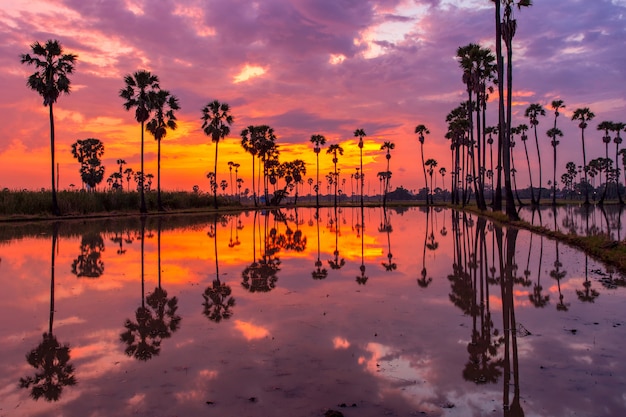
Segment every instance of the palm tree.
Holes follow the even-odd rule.
[[[390,159],[391,157],[390,150],[392,150],[396,147],[394,143],[389,141],[385,141],[381,147],[382,148],[379,149],[387,151],[385,156],[387,160],[387,172],[391,172],[390,169]],[[389,181],[391,176],[390,175],[386,178],[384,190],[383,205],[386,205],[386,200],[387,194],[389,191]]]
[[[33,56],[26,54],[21,54],[21,64],[35,65],[36,71],[27,79],[27,86],[38,93],[43,99],[43,105],[49,107],[51,163],[52,201],[52,210],[54,215],[61,215],[57,200],[55,176],[55,139],[53,105],[61,93],[70,94],[70,80],[68,75],[73,73],[77,54],[64,54],[61,44],[56,40],[48,40],[45,45],[36,42],[30,45]]]
[[[517,0],[517,5],[515,0],[503,0],[505,8],[501,31],[501,36],[505,43],[507,51],[507,94],[506,117],[506,131],[502,132],[504,141],[503,148],[503,167],[505,176],[506,208],[507,215],[510,219],[517,220],[519,217],[515,209],[510,180],[510,147],[512,120],[512,101],[513,89],[512,85],[513,55],[513,47],[512,42],[516,31],[517,23],[513,16],[512,6],[516,4],[519,8],[532,6],[532,0]],[[502,72],[499,72],[499,80],[503,81]],[[499,85],[503,85],[502,81]]]
[[[319,207],[319,183],[320,185],[319,178],[319,154],[322,146],[326,143],[326,138],[322,135],[316,134],[311,136],[310,142],[314,144],[314,151],[316,155],[316,183],[315,187],[316,195],[316,207],[320,208]]]
[[[157,206],[159,211],[163,211],[161,196],[161,183],[160,179],[161,163],[161,140],[167,135],[167,129],[174,130],[177,128],[176,118],[174,111],[180,109],[178,98],[171,94],[166,90],[159,90],[151,93],[152,95],[151,99],[154,110],[154,116],[146,125],[146,130],[150,132],[157,142]]]
[[[609,131],[612,131],[614,123],[610,121],[603,121],[597,126],[597,130],[606,132],[605,133],[602,139],[605,146],[606,151],[605,152],[605,156],[607,160],[609,159],[608,152],[608,148],[611,141],[611,137]],[[602,194],[601,203],[605,202],[604,201],[604,197],[608,188],[609,182],[609,171],[608,168],[605,172],[605,186],[604,191]]]
[[[555,206],[556,204],[556,175],[557,157],[557,153],[556,148],[560,142],[556,139],[564,136],[561,130],[555,127],[547,130],[547,135],[551,140],[551,144],[553,148],[553,175],[552,188],[553,186],[552,193],[552,205]]]
[[[325,153],[334,155],[332,160],[334,165],[333,180],[334,178],[334,206],[337,207],[337,197],[338,175],[337,165],[338,159],[338,155],[343,155],[344,150],[340,145],[336,144],[331,144]]]
[[[430,204],[434,204],[433,195],[433,174],[435,169],[437,165],[437,161],[436,160],[431,158],[426,161],[425,164],[428,168],[428,173],[430,177],[430,193],[429,191],[430,199]]]
[[[538,161],[539,177],[539,184],[537,200],[532,202],[532,204],[540,205],[542,186],[543,185],[542,178],[542,172],[541,155],[539,146],[537,130],[537,126],[539,123],[538,116],[545,116],[546,114],[545,109],[539,103],[535,103],[527,107],[525,111],[525,117],[529,117],[529,122],[531,126],[534,130],[535,140],[537,152]],[[532,189],[532,183],[531,185],[531,191]]]
[[[526,143],[528,139],[526,132],[528,131],[528,126],[525,124],[521,124],[517,127],[517,131],[520,136],[522,142],[524,146],[525,154],[527,162],[529,177],[531,196],[531,204],[534,205],[538,204],[535,199],[533,184],[532,178],[532,174],[529,157]]]
[[[230,106],[226,103],[221,103],[217,100],[213,100],[202,109],[202,128],[205,134],[211,137],[211,141],[216,144],[215,152],[214,171],[214,178],[217,184],[217,172],[218,150],[219,141],[227,136],[230,132],[230,126],[234,122],[234,118],[230,113]],[[217,209],[217,189],[213,187],[214,199],[214,208]]]
[[[357,181],[360,180],[361,189],[361,193],[360,197],[361,207],[364,203],[363,194],[363,185],[364,181],[363,168],[363,146],[364,144],[363,139],[366,135],[364,129],[357,129],[353,132],[355,137],[359,137],[359,141],[358,146],[360,150],[360,171],[361,173]]]
[[[551,102],[551,106],[554,111],[555,116],[554,121],[553,132],[557,135],[553,138],[553,142],[556,141],[556,144],[553,143],[552,146],[554,147],[559,144],[555,137],[560,135],[556,132],[557,128],[557,120],[560,114],[559,110],[565,107],[563,100],[554,100]],[[554,184],[556,176],[556,148],[554,148],[554,164],[553,183],[553,187],[557,186]],[[555,196],[553,192],[553,200],[552,204],[555,205],[556,203]],[[563,136],[561,131],[560,136]]]
[[[135,113],[135,118],[141,125],[141,167],[140,171],[144,174],[144,124],[149,119],[153,109],[152,99],[156,91],[160,90],[158,77],[145,70],[141,70],[131,74],[126,75],[124,79],[126,87],[120,90],[119,96],[127,101],[122,105],[128,111],[132,108],[136,108]],[[143,176],[141,176],[139,185],[141,202],[140,205],[140,213],[147,213],[144,192]]]
[[[257,199],[255,187],[255,159],[257,154],[258,148],[257,144],[259,140],[258,135],[258,128],[252,125],[242,130],[241,135],[242,140],[241,145],[244,149],[244,150],[252,155],[252,185],[253,199],[255,207],[257,206]]]
[[[126,174],[127,186],[127,191],[130,191],[130,181],[133,176],[134,172],[132,168],[129,167],[124,170],[124,174]]]
[[[619,201],[622,206],[624,202],[621,194],[619,184],[619,165],[618,158],[621,151],[620,151],[619,147],[622,142],[622,139],[620,133],[626,129],[626,123],[618,122],[614,122],[612,127],[612,131],[615,132],[616,136],[613,140],[616,145],[615,165],[616,173],[616,184],[618,196]]]
[[[419,135],[418,139],[420,143],[421,156],[424,178],[425,182],[425,186],[428,190],[428,184],[424,159],[423,147],[425,138],[424,135],[426,134],[430,134],[430,132],[426,126],[422,124],[415,127],[415,133]],[[428,202],[428,196],[427,198],[427,204]]]
[[[585,200],[584,204],[589,206],[589,192],[587,173],[587,168],[585,147],[584,132],[585,128],[588,126],[588,122],[594,118],[595,114],[591,112],[589,108],[577,108],[574,112],[571,118],[572,121],[577,120],[579,121],[579,125],[578,125],[581,130],[582,149],[583,155],[583,166],[585,182],[586,183],[585,190]]]

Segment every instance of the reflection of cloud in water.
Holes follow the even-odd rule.
[[[105,376],[111,372],[120,372],[123,368],[122,364],[132,362],[132,358],[125,355],[117,342],[118,332],[114,330],[90,333],[85,339],[89,343],[79,346],[71,346],[72,358],[75,363],[80,362],[77,366],[80,370],[80,382],[90,379],[94,379]]]
[[[402,394],[407,400],[420,407],[420,411],[431,413],[440,410],[440,406],[433,403],[437,397],[434,387],[428,382],[429,376],[432,372],[430,358],[408,359],[393,351],[391,347],[376,343],[367,343],[366,350],[372,355],[369,359],[364,356],[359,356],[358,363],[365,366],[366,370],[376,377],[385,379],[391,385],[381,388],[380,392],[383,397],[386,392],[395,393],[400,388]]]
[[[334,349],[346,349],[350,347],[350,343],[344,338],[339,337],[335,337],[333,340],[333,345]]]
[[[265,328],[258,326],[254,325],[250,323],[239,320],[235,320],[235,325],[236,329],[240,331],[245,339],[249,341],[257,339],[261,339],[269,335],[269,331]]]

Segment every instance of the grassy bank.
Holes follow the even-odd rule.
[[[604,234],[598,234],[587,236],[583,236],[555,231],[542,226],[536,226],[522,220],[516,221],[511,221],[503,212],[480,211],[474,206],[466,206],[465,210],[488,218],[497,224],[504,226],[511,226],[530,231],[559,241],[583,251],[595,259],[612,266],[624,275],[626,275],[626,240],[616,241]]]

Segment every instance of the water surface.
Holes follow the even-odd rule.
[[[341,410],[346,416],[474,415],[579,416],[617,416],[626,413],[626,366],[621,356],[626,338],[624,277],[570,247],[525,231],[501,229],[478,217],[448,210],[417,208],[394,210],[346,208],[330,209],[248,213],[218,218],[198,216],[154,217],[102,221],[0,226],[0,275],[4,287],[0,297],[0,338],[4,349],[0,365],[0,416],[216,415],[231,416],[321,416],[329,409]]]

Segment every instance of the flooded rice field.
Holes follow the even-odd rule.
[[[499,228],[480,217],[444,209],[324,208],[242,213],[228,216],[173,216],[73,222],[0,225],[0,337],[4,353],[0,359],[0,416],[212,416],[323,416],[332,409],[346,416],[626,416],[626,363],[621,357],[626,339],[626,277],[565,245],[525,231]]]

